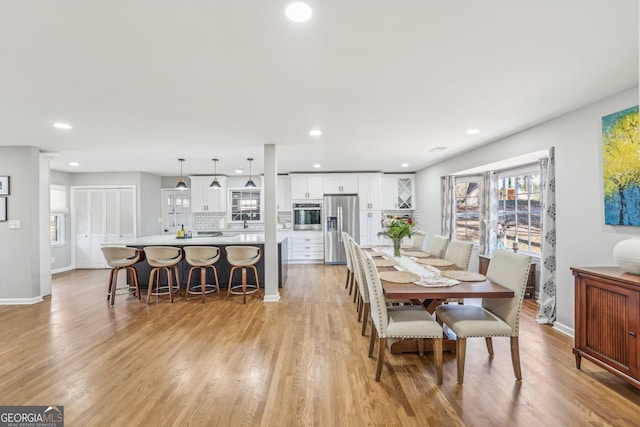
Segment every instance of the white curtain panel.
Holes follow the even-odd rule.
[[[485,255],[489,255],[496,242],[496,237],[492,230],[491,225],[497,221],[498,199],[497,189],[498,185],[498,173],[494,171],[488,171],[483,173],[481,185],[479,235],[480,240],[479,245],[479,253]]]
[[[441,178],[442,207],[441,205],[442,213],[441,235],[451,239],[453,230],[453,222],[455,219],[455,205],[456,201],[455,194],[455,178],[452,176],[445,176]]]
[[[554,148],[550,147],[548,158],[540,159],[542,199],[542,209],[541,218],[542,224],[541,247],[541,270],[540,285],[538,304],[538,313],[536,319],[537,323],[553,324],[556,318],[556,213],[555,190],[555,157]]]

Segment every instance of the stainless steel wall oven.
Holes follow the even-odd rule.
[[[294,203],[293,205],[294,227],[293,225],[294,230],[321,230],[322,228],[321,222],[322,204],[320,203]]]

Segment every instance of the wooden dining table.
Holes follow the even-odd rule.
[[[391,303],[395,301],[410,301],[415,304],[421,304],[432,314],[435,307],[447,299],[454,298],[514,298],[514,291],[487,279],[482,281],[461,281],[458,285],[435,287],[426,287],[411,283],[396,283],[380,279],[386,299]],[[391,353],[417,352],[417,341],[413,339],[403,339],[401,340],[389,340]],[[455,351],[455,334],[445,327],[445,335],[443,345],[443,350]],[[441,271],[452,270],[462,270],[453,264],[452,266],[441,266],[435,267]],[[388,267],[378,267],[378,271],[395,271],[394,266]],[[427,340],[424,344],[426,350],[430,349],[431,341]],[[370,252],[375,249],[364,249]],[[392,259],[394,257],[386,256],[385,258]],[[429,255],[428,259],[436,258]]]

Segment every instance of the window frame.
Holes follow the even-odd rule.
[[[234,193],[258,193],[258,199],[252,198],[240,198],[240,200],[257,200],[256,208],[250,210],[257,210],[257,214],[253,214],[258,216],[252,219],[247,217],[246,221],[249,223],[259,223],[263,222],[263,193],[261,187],[250,188],[242,187],[238,188],[228,188],[228,223],[243,223],[244,219],[234,219],[234,215],[239,214],[234,211]],[[242,212],[240,212],[241,217],[242,218]]]
[[[455,238],[455,239],[473,243],[474,247],[478,247],[480,243],[480,206],[482,190],[482,174],[478,175],[454,176],[455,198],[455,220],[453,226],[453,230],[452,234]],[[477,239],[470,240],[468,239],[460,239],[458,235],[458,216],[459,212],[458,207],[458,198],[457,194],[458,184],[468,184],[470,183],[476,183],[479,193],[477,197],[477,206],[478,222]],[[472,233],[464,233],[466,235]],[[469,212],[467,209],[465,213]]]
[[[52,247],[60,247],[66,245],[65,234],[65,214],[61,213],[50,213],[50,222],[49,226],[50,230],[50,243]],[[52,239],[54,232],[58,237],[57,239]]]
[[[542,193],[541,172],[539,163],[533,163],[514,168],[498,171],[497,220],[499,222],[509,214],[513,215],[515,222],[506,232],[505,239],[510,241],[512,245],[515,239],[509,239],[510,235],[515,237],[517,231],[519,246],[519,251],[530,255],[540,257],[542,248]],[[508,210],[504,209],[509,196],[506,182],[509,179],[513,179],[513,196],[515,201],[513,210]],[[532,219],[538,216],[539,227],[539,231],[533,233],[538,235],[540,240],[536,251],[530,249],[536,247],[533,243],[536,239],[532,239]],[[537,213],[532,208],[532,194],[538,194],[538,201],[539,207]],[[526,184],[527,188],[525,192],[521,192],[521,187],[518,181],[524,177],[528,178]],[[522,210],[520,200],[521,195],[527,195],[526,199],[527,209]],[[522,244],[523,240],[519,236],[522,234],[523,228],[526,228],[526,247]],[[520,216],[527,214],[527,224],[523,226],[519,221]],[[537,182],[538,188],[535,192],[533,187],[535,182],[531,180],[531,177],[537,175]],[[507,190],[505,194],[499,194],[502,189]]]

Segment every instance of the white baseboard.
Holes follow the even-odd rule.
[[[43,301],[42,295],[37,297],[29,298],[14,298],[0,299],[0,305],[28,305],[38,303]]]
[[[279,293],[277,293],[273,295],[265,295],[263,301],[264,302],[277,302],[280,300],[280,296]]]
[[[575,332],[574,328],[568,327],[568,326],[556,321],[553,326],[553,330],[554,329],[562,333],[571,337],[575,337]]]
[[[71,266],[66,266],[68,267],[62,267],[51,271],[51,274],[55,274],[64,272],[73,270],[75,269]]]

